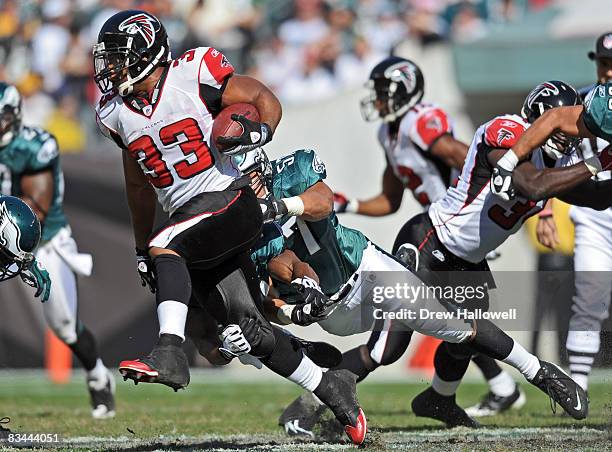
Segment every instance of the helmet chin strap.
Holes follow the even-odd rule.
[[[127,80],[121,83],[118,87],[118,92],[120,96],[124,97],[130,95],[133,91],[133,86],[137,83],[145,78],[150,75],[150,74],[158,63],[165,52],[166,49],[163,45],[160,50],[153,60],[147,66],[137,77],[132,78],[129,73],[128,69]]]

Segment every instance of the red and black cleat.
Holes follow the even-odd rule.
[[[344,428],[347,435],[355,445],[360,445],[364,442],[367,431],[367,422],[363,411],[358,404],[356,396],[356,375],[345,369],[331,370],[324,373],[321,382],[317,388],[313,391],[316,396],[332,410],[336,418]]]
[[[366,436],[367,430],[367,420],[363,410],[359,407],[354,425],[345,425],[345,431],[347,435],[354,445],[361,445],[364,441]]]
[[[137,384],[140,382],[164,384],[175,390],[183,389],[189,384],[190,378],[188,360],[181,346],[167,343],[162,336],[149,355],[143,359],[127,360],[120,362],[119,371],[125,379],[123,380],[131,379]]]

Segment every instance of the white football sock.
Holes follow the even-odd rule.
[[[321,381],[323,373],[321,368],[314,363],[311,359],[304,355],[298,367],[287,379],[297,384],[307,390],[312,392],[317,388]]]
[[[171,300],[166,300],[159,304],[157,308],[157,312],[160,328],[159,334],[172,334],[181,337],[184,342],[185,338],[185,327],[188,308],[184,303]]]
[[[516,388],[516,384],[511,376],[507,372],[503,371],[502,372],[488,381],[491,392],[500,397],[508,397],[513,394]]]
[[[106,385],[108,377],[107,373],[107,369],[100,358],[98,358],[95,367],[89,371],[86,372],[88,384],[98,390],[102,389]]]
[[[526,351],[523,346],[516,341],[514,341],[513,347],[510,353],[506,358],[502,360],[503,362],[511,365],[522,373],[528,381],[531,381],[536,375],[540,368],[540,363],[538,358],[534,355]]]
[[[452,381],[450,382],[443,380],[435,372],[432,381],[432,387],[434,391],[441,395],[446,396],[451,396],[455,394],[457,389],[461,382],[461,380]]]

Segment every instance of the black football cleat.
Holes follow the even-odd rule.
[[[318,402],[311,392],[306,392],[295,400],[284,410],[279,419],[279,424],[285,428],[285,432],[290,436],[306,436],[314,439],[314,434],[313,429],[322,414],[328,407]]]
[[[106,370],[106,379],[100,382],[93,379],[88,379],[87,384],[90,395],[90,399],[92,407],[92,417],[95,419],[104,419],[113,418],[115,415],[115,402],[114,398],[115,390],[115,383],[114,378],[110,371]]]
[[[438,394],[431,386],[413,399],[411,404],[414,414],[419,417],[425,417],[434,419],[445,423],[447,427],[451,428],[461,426],[473,428],[477,428],[481,426],[478,422],[473,419],[460,407],[456,403],[455,395],[449,396],[445,396]]]
[[[514,391],[511,395],[506,397],[497,395],[490,391],[488,392],[478,404],[465,409],[465,412],[472,417],[482,417],[496,415],[508,410],[509,409],[519,409],[525,404],[526,398],[524,394],[517,384]]]
[[[187,358],[181,346],[171,343],[162,335],[150,354],[146,357],[141,359],[122,361],[119,366],[119,370],[125,380],[129,378],[133,380],[137,385],[140,382],[163,384],[170,387],[176,391],[183,389],[189,384],[190,378],[189,367]]]
[[[356,376],[346,369],[341,369],[337,370],[331,370],[324,373],[320,384],[313,393],[330,408],[343,427],[346,434],[355,445],[360,445],[364,442],[367,431],[367,421],[364,413],[357,402],[356,395]]]
[[[551,400],[551,410],[556,414],[556,402],[562,407],[568,415],[578,420],[586,418],[588,414],[588,398],[586,392],[568,375],[559,367],[552,363],[540,360],[540,369],[534,378],[530,382],[549,396]]]

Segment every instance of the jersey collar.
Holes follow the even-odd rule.
[[[154,88],[151,94],[150,98],[132,95],[132,94],[127,97],[124,102],[131,110],[148,118],[150,118],[154,112],[161,96],[170,67],[168,64],[165,68]]]

